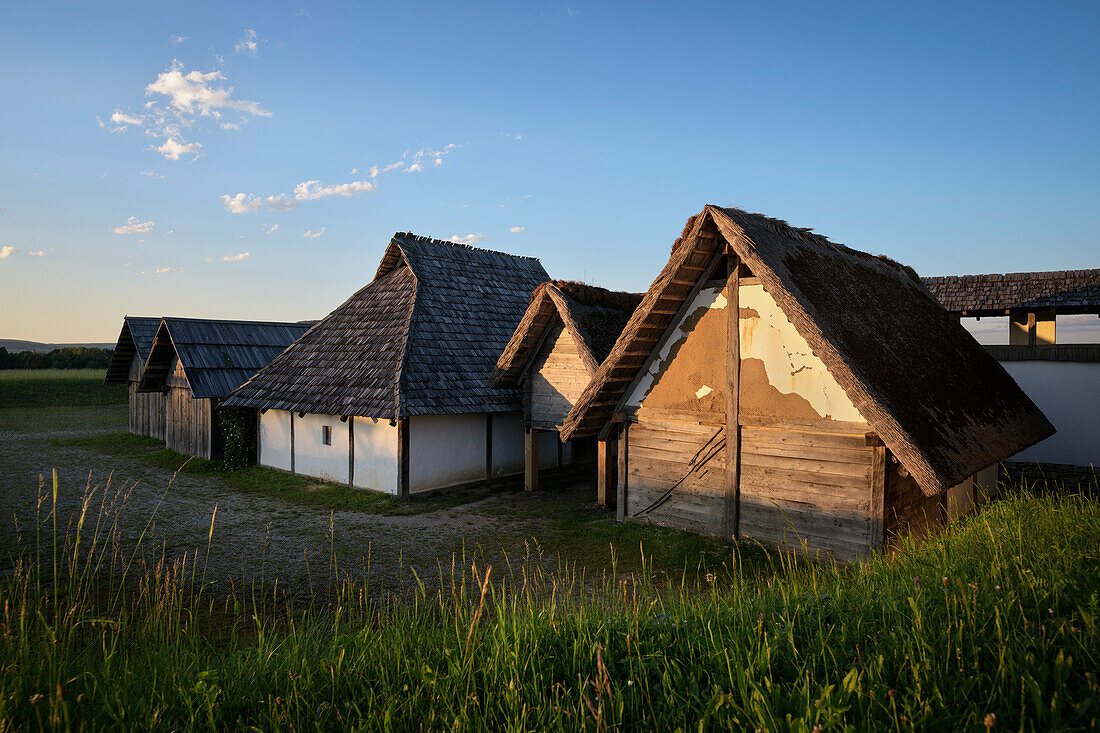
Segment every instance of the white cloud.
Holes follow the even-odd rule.
[[[110,118],[111,122],[117,125],[133,125],[140,126],[143,124],[143,120],[138,117],[124,113],[116,109],[112,114]]]
[[[349,175],[355,175],[357,174],[359,169],[356,167],[357,168],[352,168],[350,172],[349,171]]]
[[[198,157],[198,151],[202,148],[201,144],[196,142],[189,143],[185,143],[173,138],[168,138],[162,145],[150,148],[162,154],[166,160],[179,160],[181,156],[189,154]]]
[[[509,231],[512,233],[519,233],[524,231],[526,227],[522,226],[512,226]]]
[[[271,234],[278,230],[280,225],[276,223],[269,228],[265,228],[266,233]]]
[[[424,161],[431,159],[436,166],[441,165],[443,157],[454,151],[458,146],[452,142],[439,150],[423,148],[410,155],[408,150],[400,160],[380,168],[375,165],[367,169],[367,178],[340,184],[325,184],[317,179],[298,183],[290,193],[261,196],[243,193],[232,195],[224,194],[219,197],[226,212],[237,214],[252,213],[265,209],[284,211],[292,209],[305,202],[336,196],[349,198],[358,194],[375,190],[379,184],[375,181],[379,175],[403,168],[408,172],[418,172],[424,170]],[[354,167],[353,173],[360,169]]]
[[[232,98],[233,87],[221,88],[213,86],[212,82],[222,81],[226,78],[219,70],[205,73],[194,70],[185,73],[182,64],[176,60],[169,70],[158,75],[157,79],[145,87],[146,96],[161,95],[168,97],[169,104],[178,111],[189,115],[197,112],[201,116],[219,118],[222,110],[235,110],[254,116],[270,117],[272,113],[262,108],[257,102]]]
[[[243,252],[235,255],[228,255],[223,257],[222,260],[226,262],[237,262],[242,261],[250,257],[250,252]]]
[[[163,274],[174,272],[182,272],[184,267],[178,267],[168,266],[166,267],[156,267],[153,272],[158,275]]]
[[[169,41],[172,45],[178,45],[188,40],[190,37],[179,35],[175,35],[170,38]]]
[[[236,53],[248,53],[254,55],[258,52],[258,46],[260,42],[255,31],[251,29],[245,29],[243,37],[239,40],[235,46]]]
[[[315,233],[308,229],[303,235],[304,238],[316,239],[324,234],[326,229],[323,225],[318,232]]]
[[[152,220],[142,222],[139,218],[131,216],[128,219],[126,224],[113,228],[112,231],[117,234],[127,235],[130,234],[146,234],[152,232],[155,225]]]
[[[7,258],[18,251],[14,246],[9,245],[0,246],[0,260]]]
[[[149,170],[144,170],[139,173],[143,176],[158,179],[163,179],[164,176],[153,171]]]
[[[43,249],[38,251],[28,251],[27,254],[34,257],[44,257],[46,253]]]
[[[454,235],[447,241],[465,245],[471,245],[479,243],[485,240],[486,236],[479,232],[462,236]]]

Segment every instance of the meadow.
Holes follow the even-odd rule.
[[[438,578],[418,577],[414,591],[398,594],[375,593],[369,568],[339,568],[332,553],[330,581],[303,599],[263,580],[227,588],[206,578],[205,559],[219,541],[213,518],[204,545],[171,557],[149,540],[125,550],[115,535],[121,503],[106,491],[88,493],[75,516],[58,515],[58,484],[43,486],[35,525],[21,527],[21,548],[0,578],[0,728],[237,729],[658,730],[1085,730],[1100,724],[1098,665],[1100,602],[1100,505],[1094,495],[1005,486],[1005,496],[920,544],[904,541],[895,552],[845,566],[769,553],[749,546],[733,547],[706,573],[655,574],[651,560],[627,572],[615,563],[623,545],[606,546],[607,570],[597,574],[565,561],[552,568],[513,557],[489,567],[478,552],[442,559]]]
[[[88,369],[59,370],[55,369],[14,369],[0,371],[0,408],[97,406],[126,404],[128,399],[128,389],[126,385],[103,385],[106,370]]]

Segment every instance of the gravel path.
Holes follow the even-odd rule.
[[[59,527],[76,520],[86,488],[95,489],[90,516],[98,514],[102,498],[129,496],[117,513],[123,546],[132,548],[153,517],[154,521],[142,544],[159,552],[163,546],[170,560],[199,549],[201,565],[215,508],[216,514],[207,569],[207,579],[238,584],[262,577],[300,594],[332,579],[333,557],[340,574],[369,575],[373,590],[407,591],[415,583],[410,567],[427,583],[438,584],[436,569],[442,565],[449,576],[452,554],[467,551],[466,567],[475,555],[480,568],[486,561],[503,568],[505,552],[514,564],[524,559],[529,547],[548,544],[552,534],[551,524],[534,512],[501,512],[502,505],[524,500],[523,493],[494,494],[467,504],[412,515],[384,516],[348,511],[329,511],[258,494],[233,491],[217,476],[173,475],[150,464],[120,465],[121,459],[88,449],[57,445],[58,439],[126,431],[126,407],[27,409],[0,409],[0,551],[5,565],[17,542],[27,543],[35,521],[41,475],[48,494],[51,469],[60,470]],[[89,536],[92,519],[87,519],[84,537]],[[48,497],[40,514],[48,513]]]

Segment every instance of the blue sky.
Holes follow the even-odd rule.
[[[810,227],[846,245],[895,257],[926,275],[1100,267],[1100,43],[1100,5],[1082,4],[895,4],[754,3],[602,5],[569,0],[569,4],[186,4],[8,4],[0,13],[0,90],[6,102],[0,121],[0,337],[53,341],[113,341],[124,313],[289,320],[322,317],[370,279],[390,235],[404,230],[539,257],[552,276],[643,291],[661,267],[686,218],[708,203],[734,204]]]

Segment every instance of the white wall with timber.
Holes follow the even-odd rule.
[[[294,451],[294,472],[346,485],[349,480],[350,443],[347,421],[343,421],[337,416],[307,414],[303,416],[294,415],[293,447]],[[325,427],[329,430],[330,440],[329,444],[324,443]]]
[[[260,418],[258,441],[259,457],[258,461],[260,465],[287,471],[292,469],[291,446],[291,412],[279,410],[266,410],[261,413]]]
[[[446,487],[485,479],[486,457],[486,416],[483,412],[470,414],[417,416],[411,417],[409,425],[410,455],[409,485],[411,492]]]
[[[355,417],[352,429],[354,444],[354,466],[353,487],[368,489],[395,495],[398,493],[398,428],[388,420],[375,418]]]
[[[1060,361],[1007,361],[1001,363],[1017,383],[1047,417],[1057,430],[1056,434],[1014,456],[1013,461],[1032,461],[1083,466],[1100,466],[1100,363]]]
[[[493,476],[498,477],[522,473],[524,469],[524,433],[522,412],[494,413],[492,417],[493,423],[492,433],[493,437]]]

